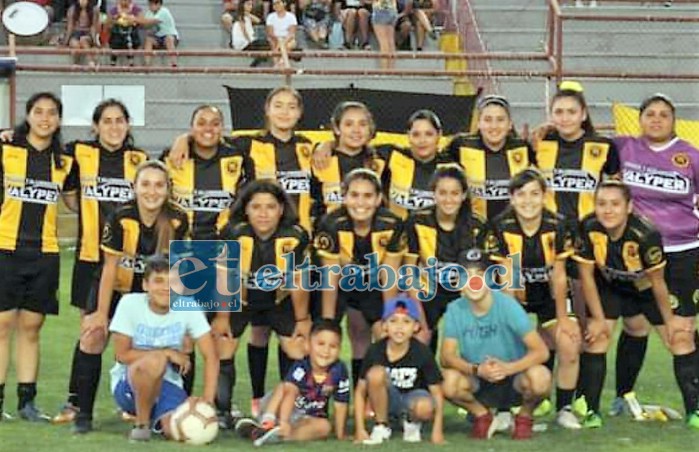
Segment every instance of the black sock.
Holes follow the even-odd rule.
[[[356,387],[358,383],[363,362],[363,359],[352,359],[351,362],[351,370],[352,374],[353,388],[357,388]]]
[[[21,410],[26,405],[34,400],[36,396],[37,392],[36,382],[32,382],[30,383],[18,383],[17,387],[18,405],[18,410]]]
[[[561,410],[565,407],[571,406],[573,400],[573,396],[575,391],[574,389],[564,389],[557,386],[556,391],[556,410],[557,412]]]
[[[436,329],[432,330],[431,338],[429,346],[432,351],[433,356],[436,356],[437,351],[439,342],[439,332],[437,328],[435,327],[435,328]]]
[[[0,384],[0,421],[2,418],[2,416],[4,404],[4,397],[5,383],[1,383],[3,384]]]
[[[233,390],[235,385],[236,375],[234,360],[232,359],[220,360],[220,369],[218,379],[216,398],[215,402],[218,412],[222,414],[227,413],[231,410]]]
[[[248,356],[248,364],[252,390],[252,399],[258,399],[264,396],[267,365],[269,346],[264,346],[260,347],[248,344],[247,348]]]
[[[682,395],[686,413],[689,414],[699,409],[698,400],[699,402],[699,379],[697,374],[696,363],[698,358],[699,352],[696,350],[688,354],[682,355],[675,355],[673,358],[673,364],[676,380]]]
[[[185,392],[188,396],[192,395],[195,380],[196,370],[196,354],[194,351],[189,354],[190,364],[190,368],[188,373],[182,376],[183,382],[183,388]]]
[[[67,403],[73,406],[73,407],[77,407],[78,403],[78,367],[79,357],[80,341],[78,340],[75,345],[71,367],[69,382],[68,391]]]
[[[555,375],[554,371],[555,367],[555,362],[556,354],[554,350],[550,350],[550,354],[549,358],[544,364],[549,370],[553,376],[554,375]]]
[[[591,353],[585,352],[581,354],[580,365],[580,374],[582,395],[586,396],[586,400],[589,410],[599,413],[600,398],[606,375],[606,354],[602,353]]]
[[[286,375],[293,362],[282,349],[281,344],[278,347],[278,364],[279,368],[280,380],[283,381],[286,377]]]
[[[89,354],[79,349],[77,363],[78,406],[81,417],[91,419],[100,379],[102,363],[102,354]]]
[[[618,340],[616,358],[616,393],[617,397],[622,397],[627,393],[632,391],[642,367],[647,349],[648,337],[637,337],[631,336],[622,331]]]

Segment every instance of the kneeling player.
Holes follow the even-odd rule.
[[[281,441],[305,441],[327,439],[332,431],[332,426],[328,419],[328,402],[332,396],[334,403],[334,420],[336,437],[340,440],[344,439],[350,392],[348,372],[345,364],[338,360],[341,346],[341,330],[339,325],[331,320],[319,320],[313,327],[311,332],[309,356],[294,363],[286,376],[285,381],[278,385],[274,391],[264,398],[261,403],[261,425],[252,419],[241,419],[236,425],[236,430],[241,436],[253,439],[256,446]]]
[[[573,253],[572,239],[558,216],[543,207],[547,188],[545,179],[536,170],[525,170],[514,177],[510,184],[511,206],[493,220],[494,228],[493,240],[488,240],[494,249],[492,259],[508,266],[508,274],[512,275],[514,269],[509,263],[508,255],[514,256],[519,255],[524,289],[511,291],[527,311],[536,314],[541,335],[558,356],[558,366],[556,378],[556,421],[561,427],[580,430],[581,426],[571,407],[578,377],[580,349],[582,337],[578,323],[570,317],[567,300],[568,289],[566,271],[566,261]],[[546,365],[553,373],[555,355],[553,351]]]
[[[521,410],[515,418],[513,439],[527,439],[531,437],[533,424],[532,411],[550,391],[551,373],[543,364],[549,357],[548,348],[523,309],[515,299],[503,292],[491,290],[486,286],[474,291],[469,284],[464,291],[463,297],[452,302],[447,309],[445,316],[444,338],[441,349],[441,361],[444,368],[444,396],[453,403],[467,410],[475,416],[471,436],[477,439],[487,439],[492,433],[493,416],[489,408],[507,408],[521,404]],[[473,249],[460,254],[459,263],[465,267],[472,278],[482,278],[488,263],[481,251]]]
[[[159,422],[165,436],[170,437],[169,414],[187,399],[180,374],[175,370],[174,365],[186,371],[190,364],[189,355],[182,351],[186,334],[194,339],[205,361],[204,382],[204,401],[213,404],[219,367],[218,358],[208,324],[203,312],[179,312],[170,310],[169,262],[166,256],[156,255],[148,260],[144,276],[143,287],[146,293],[132,293],[122,297],[110,325],[114,338],[114,349],[117,361],[111,372],[111,385],[113,396],[121,409],[135,416],[135,423],[130,435],[130,440],[143,441],[150,439],[150,426]]]
[[[421,442],[421,427],[423,422],[433,421],[431,441],[435,444],[443,444],[443,397],[441,385],[442,377],[429,347],[415,339],[413,335],[418,331],[421,314],[416,301],[404,295],[389,300],[385,303],[383,311],[383,327],[387,337],[373,344],[369,349],[364,359],[359,381],[356,389],[354,406],[356,430],[355,441],[368,445],[376,445],[390,439],[392,431],[389,425],[389,417],[403,420],[403,440],[407,442]],[[370,436],[366,431],[364,416],[367,396],[375,413],[375,424]]]
[[[668,290],[664,277],[665,260],[660,234],[652,224],[633,213],[629,187],[617,181],[606,181],[598,186],[595,197],[595,214],[586,218],[582,224],[581,238],[575,258],[579,264],[579,271],[589,311],[586,339],[588,339],[581,361],[581,389],[589,408],[585,424],[589,427],[599,427],[603,424],[599,412],[600,396],[606,373],[606,353],[609,345],[610,335],[618,318],[623,316],[626,327],[633,326],[637,336],[648,336],[648,321],[655,327],[674,356],[675,375],[683,397],[690,426],[697,416],[698,398],[696,358],[692,329],[680,318],[673,314]],[[636,363],[636,374],[640,369],[641,361]]]

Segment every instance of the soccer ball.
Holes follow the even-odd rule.
[[[218,423],[215,409],[205,402],[193,398],[189,398],[174,411],[170,420],[170,428],[173,438],[177,441],[183,442],[194,445],[201,445],[208,444],[216,438],[218,431]]]

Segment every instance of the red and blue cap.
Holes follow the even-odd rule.
[[[382,319],[386,320],[396,313],[400,313],[408,315],[416,321],[420,321],[421,317],[419,308],[416,301],[404,294],[402,294],[385,302]]]

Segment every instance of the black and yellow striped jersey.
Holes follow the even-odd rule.
[[[241,280],[247,291],[247,297],[245,301],[250,309],[268,309],[286,296],[286,292],[281,289],[275,291],[263,290],[260,286],[261,281],[265,284],[275,284],[270,278],[281,277],[282,287],[287,276],[293,277],[294,268],[287,268],[290,257],[284,258],[288,253],[294,254],[294,266],[299,267],[308,255],[309,243],[308,233],[300,225],[286,226],[281,226],[267,239],[260,238],[248,222],[233,225],[229,223],[220,231],[220,240],[234,240],[240,243],[240,266]],[[257,272],[265,265],[274,265],[282,274],[275,276]]]
[[[137,167],[148,158],[148,154],[143,150],[132,148],[124,148],[113,151],[107,150],[97,141],[77,141],[66,145],[66,154],[74,158],[74,164],[68,179],[67,187],[79,189],[78,238],[76,249],[76,257],[79,261],[95,263],[101,261],[100,238],[106,221],[117,207],[133,199],[133,184]]]
[[[217,153],[210,159],[204,159],[198,156],[195,151],[190,151],[191,155],[179,168],[170,162],[167,150],[161,157],[166,163],[171,176],[174,201],[178,204],[187,212],[192,238],[198,240],[212,240],[216,238],[217,230],[227,219],[229,210],[244,179],[245,159],[242,151],[233,147],[221,144],[218,148]]]
[[[401,219],[387,209],[380,207],[374,216],[370,231],[366,236],[360,236],[355,232],[353,222],[345,207],[341,207],[333,212],[324,216],[319,220],[314,240],[314,247],[319,257],[334,260],[338,260],[341,266],[355,264],[363,268],[368,267],[369,255],[376,253],[378,263],[382,263],[386,255],[403,256],[407,248],[404,225]]]
[[[574,251],[573,242],[570,231],[565,225],[561,217],[550,211],[544,210],[541,224],[537,232],[530,236],[523,231],[513,209],[508,208],[492,221],[492,230],[486,240],[486,251],[491,254],[491,259],[497,262],[504,262],[508,257],[519,254],[522,280],[525,286],[527,303],[538,304],[549,302],[553,302],[552,294],[549,282],[554,263],[558,260],[564,260],[573,255]]]
[[[547,180],[550,188],[546,200],[546,208],[563,216],[569,221],[579,221],[594,210],[594,192],[603,174],[612,175],[618,173],[620,168],[618,152],[612,141],[604,137],[585,135],[576,141],[570,142],[563,140],[556,132],[552,132],[537,144],[535,151],[537,165]]]
[[[577,241],[574,259],[579,262],[595,264],[598,275],[608,282],[613,290],[634,294],[651,288],[651,284],[645,272],[663,268],[666,264],[660,233],[648,220],[632,212],[628,219],[626,227],[621,237],[616,240],[612,240],[608,233],[592,213],[581,222],[581,234]]]
[[[454,138],[445,151],[450,158],[461,165],[464,169],[469,188],[471,205],[474,213],[489,220],[493,219],[508,206],[510,197],[508,189],[511,178],[531,165],[535,164],[532,150],[526,142],[515,138],[508,138],[500,151],[494,151],[488,148],[479,135],[461,135]]]
[[[35,253],[58,253],[59,249],[57,232],[58,204],[61,192],[66,188],[66,183],[73,164],[73,158],[67,155],[61,155],[61,168],[57,167],[50,149],[39,151],[28,144],[1,144],[0,149],[0,175],[3,181],[0,193],[0,251],[13,252],[18,250]]]
[[[310,232],[311,228],[312,201],[311,194],[311,169],[312,151],[311,142],[303,136],[295,135],[287,142],[279,140],[270,133],[256,135],[235,137],[232,141],[233,146],[243,151],[246,157],[245,165],[245,173],[248,180],[272,179],[278,182],[290,197],[298,215],[300,225]]]
[[[435,266],[439,271],[458,264],[458,257],[460,252],[474,248],[483,249],[486,235],[488,228],[484,219],[468,214],[464,214],[458,219],[454,229],[449,231],[442,228],[437,219],[436,207],[411,214],[405,225],[408,247],[405,257],[416,259],[419,266],[424,267]],[[439,284],[437,291],[437,297],[444,296],[456,297],[460,293],[450,291]],[[458,273],[452,275],[455,288],[458,282]],[[429,263],[430,258],[435,258],[436,262]]]
[[[379,177],[383,168],[383,161],[379,159],[375,152],[369,148],[365,148],[356,155],[349,155],[336,149],[331,152],[328,166],[321,170],[314,166],[312,168],[313,176],[311,182],[311,190],[313,201],[313,218],[318,218],[339,208],[342,204],[343,199],[342,192],[342,182],[346,174],[357,168],[366,168],[376,172]]]
[[[390,145],[384,145],[377,148],[378,154],[385,163],[385,167],[382,176],[382,183],[387,199],[389,207],[393,212],[405,220],[410,213],[429,208],[434,205],[434,194],[430,187],[431,179],[439,166],[451,163],[446,155],[438,154],[431,160],[424,162],[414,158],[410,150]]]
[[[134,200],[116,209],[111,218],[107,220],[103,231],[101,249],[105,253],[119,256],[116,279],[114,290],[121,293],[138,292],[143,291],[142,284],[145,267],[145,259],[157,253],[168,254],[168,248],[158,250],[158,232],[157,223],[151,226],[143,225],[139,215],[137,205]],[[171,237],[172,240],[183,240],[189,237],[189,223],[186,212],[174,204],[169,204],[167,208],[170,225],[174,232]]]

